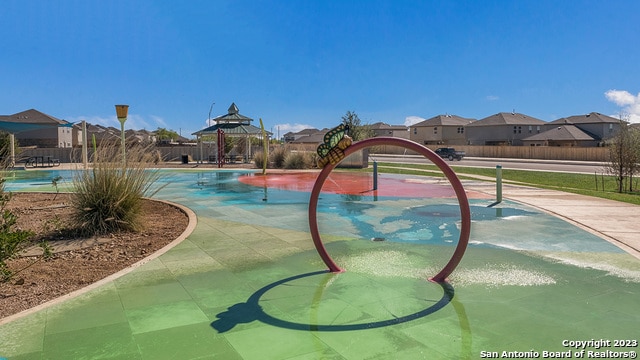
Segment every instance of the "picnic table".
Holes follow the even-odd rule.
[[[45,156],[31,156],[25,160],[25,168],[30,167],[54,167],[60,166],[60,162],[59,159],[54,158],[50,156],[46,156],[46,163],[45,160]]]

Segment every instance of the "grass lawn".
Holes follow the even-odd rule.
[[[536,171],[503,169],[503,183],[514,183],[541,188],[545,188],[614,200],[640,205],[640,192],[628,193],[618,193],[616,179],[612,176],[605,176],[599,175]],[[434,165],[386,163],[378,162],[378,172],[386,173],[442,176],[441,171]],[[484,176],[489,181],[495,181],[496,169],[458,166],[451,166],[461,179],[477,179]],[[372,171],[372,166],[361,171]]]

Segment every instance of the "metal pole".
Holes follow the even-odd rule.
[[[378,181],[378,170],[377,161],[374,160],[373,165],[373,189],[374,191],[377,190],[378,186],[377,179]]]
[[[125,131],[124,126],[126,119],[126,118],[121,119],[123,118],[119,119],[121,124],[121,142],[122,154],[122,158],[123,168],[126,164],[126,150]]]
[[[126,165],[126,155],[125,130],[124,125],[127,119],[129,105],[115,105],[117,117],[121,125],[121,140],[122,154],[122,158],[123,170]]]
[[[87,131],[86,122],[84,119],[82,122],[82,160],[84,169],[88,169],[88,152],[87,135]]]
[[[11,168],[15,167],[15,135],[14,133],[10,133],[9,135],[10,139],[10,166]]]
[[[496,165],[496,202],[498,203],[502,202],[502,166],[500,165]]]

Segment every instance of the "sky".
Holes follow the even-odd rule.
[[[271,1],[217,0],[155,1],[145,0],[3,0],[0,12],[0,115],[9,115],[32,108],[70,122],[82,121],[119,128],[114,104],[130,105],[126,129],[171,129],[186,137],[208,125],[210,118],[225,114],[232,102],[258,126],[260,117],[274,136],[311,127],[321,129],[338,125],[348,110],[356,113],[364,125],[379,122],[395,125],[415,123],[444,113],[478,120],[500,112],[518,112],[546,121],[595,112],[640,122],[640,0],[587,1],[509,0],[458,1],[294,0]]]

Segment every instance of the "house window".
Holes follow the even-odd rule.
[[[529,133],[532,133],[532,126],[529,126]]]
[[[416,135],[417,133],[417,128],[413,128],[413,134]]]
[[[609,133],[612,133],[613,131],[613,124],[609,124]]]
[[[514,134],[519,133],[517,134],[521,133],[521,126],[514,126],[513,128],[513,132]]]
[[[438,132],[438,128],[436,127],[434,127],[434,134],[437,134]]]
[[[537,133],[540,133],[540,126],[537,126]]]
[[[464,134],[464,127],[458,127],[457,129],[457,133],[460,134]]]

